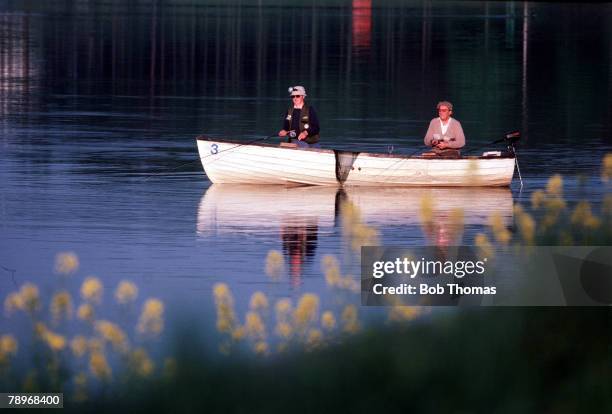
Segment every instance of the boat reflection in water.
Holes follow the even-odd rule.
[[[291,283],[296,286],[301,283],[301,276],[305,267],[312,262],[316,252],[319,235],[333,232],[337,208],[335,202],[337,188],[308,186],[292,187],[269,185],[262,186],[244,185],[213,185],[203,195],[198,210],[197,231],[200,236],[215,236],[227,234],[273,235],[280,238],[283,253],[288,266]]]
[[[248,185],[212,184],[204,194],[198,207],[197,231],[200,236],[212,236],[226,234],[279,235],[286,261],[294,283],[298,283],[305,264],[313,260],[320,237],[334,232],[341,221],[342,203],[351,203],[358,209],[362,221],[368,225],[382,228],[396,226],[420,226],[426,239],[421,244],[443,246],[461,244],[464,226],[486,225],[492,213],[498,215],[506,226],[512,223],[513,201],[510,190],[506,188],[389,188],[349,187],[341,189],[335,187],[315,186],[290,187],[270,185],[259,186]],[[414,238],[414,233],[397,240],[381,240],[381,243],[397,245]],[[423,220],[424,214],[430,214],[431,220]]]

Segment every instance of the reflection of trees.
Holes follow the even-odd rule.
[[[32,45],[36,43],[36,39],[32,39],[32,32],[31,19],[29,15],[6,15],[0,14],[0,114],[7,114],[12,109],[10,105],[12,103],[28,107],[29,93],[32,88],[31,79],[39,75],[39,67],[37,57],[32,54]]]
[[[315,220],[302,223],[297,220],[289,220],[281,224],[281,231],[280,231],[283,248],[283,252],[289,265],[290,274],[292,283],[295,287],[300,284],[304,265],[314,257],[317,245],[318,231],[318,226]]]
[[[214,4],[204,1],[155,0],[151,2],[117,1],[14,2],[11,12],[24,12],[23,27],[5,23],[1,53],[14,45],[9,39],[22,39],[26,46],[42,56],[40,75],[54,87],[71,92],[130,94],[178,95],[275,97],[298,78],[314,90],[312,96],[333,102],[320,105],[322,114],[333,110],[352,115],[380,113],[382,106],[386,117],[402,120],[408,112],[418,119],[428,119],[435,100],[446,97],[457,103],[457,117],[468,123],[476,118],[488,120],[481,126],[470,127],[471,136],[489,135],[501,128],[515,128],[531,100],[550,95],[566,103],[555,108],[565,119],[580,119],[581,123],[553,123],[553,127],[576,132],[586,124],[601,122],[611,126],[598,109],[606,106],[610,93],[601,93],[610,83],[609,64],[592,64],[610,59],[608,14],[599,12],[600,5],[577,7],[530,3],[527,9],[512,3],[483,2],[466,5],[461,2],[403,2],[370,9],[368,0],[321,5],[307,2],[290,2],[287,7],[266,7],[260,2],[231,1]],[[254,123],[266,125],[279,108],[255,108]],[[530,119],[546,118],[547,107],[530,104]],[[424,125],[405,125],[402,134],[421,136]],[[224,102],[214,102],[221,112],[231,112]],[[591,25],[588,32],[580,29],[581,17]],[[373,85],[372,81],[386,86],[355,88],[356,84]],[[368,53],[354,54],[354,47],[366,48]],[[553,132],[541,139],[557,139]],[[529,71],[529,82],[519,87]],[[547,15],[547,19],[533,19],[538,15]],[[112,90],[103,81],[112,81]]]

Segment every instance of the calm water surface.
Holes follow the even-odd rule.
[[[338,255],[346,271],[358,275],[356,259],[343,240],[338,201],[349,199],[362,210],[363,221],[379,230],[383,245],[417,245],[445,242],[444,222],[454,208],[464,208],[466,225],[459,241],[472,245],[475,233],[486,230],[487,215],[496,211],[512,226],[512,202],[524,202],[556,172],[564,175],[567,200],[589,199],[597,210],[604,191],[599,178],[602,155],[612,150],[609,106],[612,96],[611,46],[612,6],[468,2],[338,2],[319,6],[306,2],[281,7],[273,2],[212,5],[196,1],[162,2],[155,7],[124,2],[68,2],[26,6],[16,2],[2,3],[0,14],[0,297],[29,280],[51,289],[54,258],[58,251],[76,251],[81,261],[80,275],[97,274],[109,288],[125,277],[136,281],[144,295],[162,298],[172,310],[208,313],[212,310],[211,285],[217,281],[229,282],[243,309],[250,294],[259,289],[274,297],[296,297],[307,290],[329,296],[319,264],[324,253]],[[507,130],[520,129],[524,137],[519,154],[525,188],[468,190],[354,189],[341,194],[335,189],[305,188],[283,189],[211,186],[197,161],[195,138],[198,134],[247,140],[265,137],[279,131],[289,85],[304,84],[321,117],[323,147],[411,153],[418,148],[439,99],[452,100],[474,153]],[[424,194],[435,198],[442,227],[427,235],[418,224],[418,208]],[[284,252],[287,272],[281,282],[270,281],[264,274],[265,257],[270,248]]]

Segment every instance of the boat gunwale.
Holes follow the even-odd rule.
[[[314,148],[284,147],[279,145],[259,142],[254,142],[225,139],[218,139],[209,137],[202,135],[198,135],[195,140],[200,141],[219,142],[223,143],[234,144],[241,146],[255,146],[273,148],[277,148],[289,150],[303,150],[311,152],[329,153],[333,154],[336,151],[341,151],[358,153],[361,156],[368,156],[378,158],[389,158],[412,159],[434,161],[447,161],[468,160],[472,159],[485,160],[514,159],[516,158],[514,156],[508,155],[485,157],[481,156],[461,156],[461,158],[443,158],[429,157],[418,155],[392,154],[382,153],[376,153],[359,151],[341,150]]]

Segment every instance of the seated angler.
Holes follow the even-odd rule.
[[[277,135],[283,137],[289,135],[290,139],[297,137],[297,144],[299,147],[312,148],[319,148],[319,124],[315,108],[305,103],[306,92],[304,86],[295,86],[289,88],[290,96],[292,100],[292,104],[288,110],[283,124],[283,128]]]
[[[460,158],[460,150],[465,144],[465,136],[461,125],[459,121],[451,117],[453,110],[453,105],[447,101],[441,101],[437,105],[439,117],[431,120],[424,141],[425,145],[432,147],[432,152],[425,154],[447,158]]]

